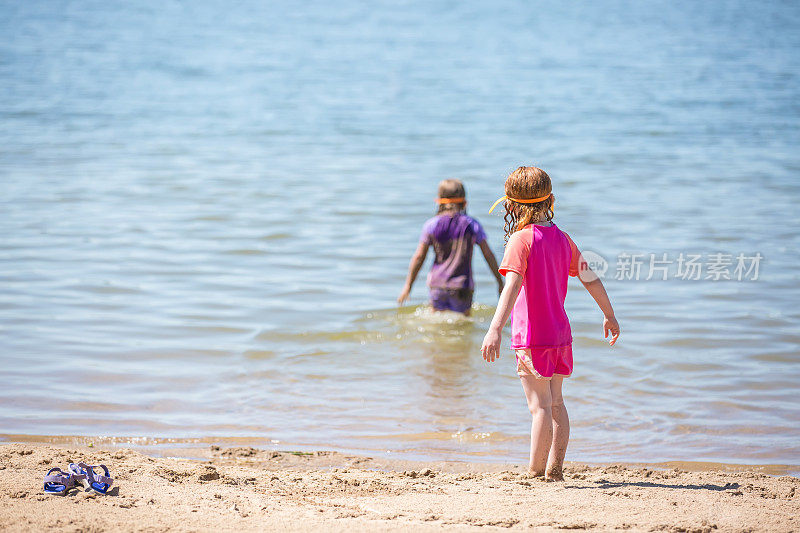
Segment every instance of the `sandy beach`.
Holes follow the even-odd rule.
[[[244,448],[206,448],[204,460],[151,457],[133,450],[26,443],[0,446],[0,529],[4,531],[56,530],[61,531],[254,531],[258,530],[327,531],[413,530],[417,531],[534,529],[540,532],[565,529],[696,532],[727,531],[792,531],[800,528],[800,479],[786,475],[769,475],[762,470],[706,465],[696,471],[658,466],[567,464],[565,483],[550,483],[528,477],[521,465],[396,461],[328,452],[282,452]],[[43,494],[41,478],[49,468],[79,461],[107,464],[115,477],[114,487],[106,497],[73,489],[64,497]]]

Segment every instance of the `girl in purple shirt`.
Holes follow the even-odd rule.
[[[439,183],[437,200],[438,208],[437,215],[425,222],[420,239],[420,243],[411,260],[405,285],[397,301],[400,305],[407,299],[417,275],[425,260],[429,247],[433,247],[435,258],[427,279],[432,307],[435,311],[449,310],[469,315],[472,303],[474,284],[472,273],[472,261],[473,247],[476,243],[480,248],[486,261],[497,280],[500,292],[503,287],[503,277],[499,274],[496,260],[486,240],[485,232],[478,221],[466,214],[465,188],[460,180],[448,179]]]

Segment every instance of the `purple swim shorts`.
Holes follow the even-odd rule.
[[[430,288],[431,305],[436,311],[449,310],[461,313],[468,314],[472,304],[473,294],[473,289],[446,289]]]

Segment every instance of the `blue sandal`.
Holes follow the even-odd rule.
[[[113,480],[108,469],[104,464],[91,466],[79,461],[77,464],[71,463],[69,466],[69,470],[76,479],[81,481],[85,487],[101,494],[106,494],[113,483]],[[104,475],[99,474],[94,471],[94,469],[102,468]]]
[[[72,473],[63,472],[60,468],[51,468],[44,477],[44,492],[48,494],[65,495],[69,489],[75,487],[76,476]]]

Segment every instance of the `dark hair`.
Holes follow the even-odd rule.
[[[447,179],[440,182],[438,186],[438,198],[445,199],[463,199],[463,202],[443,203],[438,204],[437,214],[448,213],[456,213],[465,210],[466,204],[466,194],[464,186],[460,180],[454,179]]]

